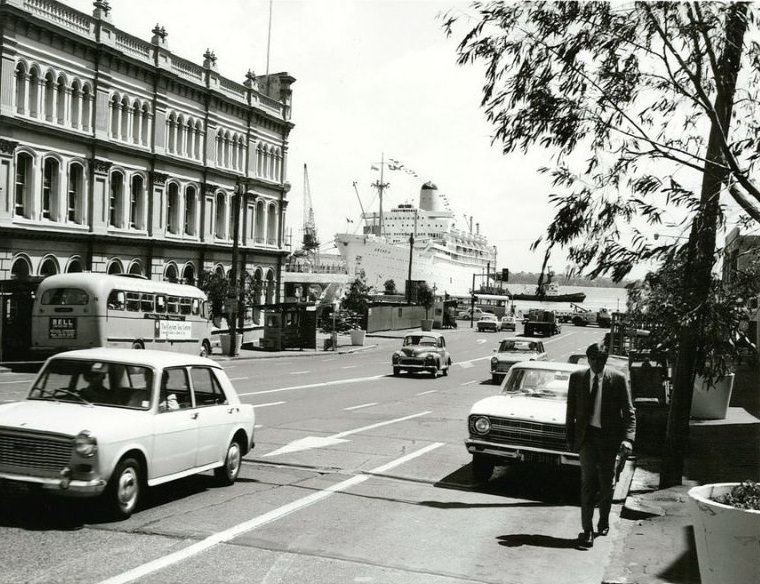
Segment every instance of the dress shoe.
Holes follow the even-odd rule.
[[[597,529],[597,534],[600,536],[607,536],[609,532],[609,526],[600,524]]]
[[[593,531],[589,531],[579,532],[578,539],[580,547],[589,548],[593,546],[594,537]]]

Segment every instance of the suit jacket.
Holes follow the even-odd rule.
[[[623,440],[634,441],[636,428],[636,418],[630,391],[624,376],[619,372],[608,367],[604,371],[601,389],[601,410],[600,414],[602,439],[611,450],[616,450]],[[566,434],[569,451],[578,452],[583,442],[592,412],[592,406],[590,392],[590,383],[591,369],[574,372],[570,375],[566,415]]]

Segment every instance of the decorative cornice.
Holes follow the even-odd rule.
[[[20,142],[4,139],[0,139],[0,154],[13,154],[15,150],[19,143]]]
[[[113,164],[111,161],[94,158],[90,160],[94,173],[107,174]]]
[[[154,186],[164,186],[169,176],[168,174],[155,171],[151,172],[151,181]]]

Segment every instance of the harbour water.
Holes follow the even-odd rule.
[[[582,292],[587,295],[583,303],[578,303],[579,306],[595,311],[605,308],[612,312],[617,311],[626,311],[627,292],[626,288],[583,287],[561,286],[560,293]],[[514,301],[515,312],[520,311],[526,313],[529,308],[538,308],[558,310],[572,310],[571,302],[533,301]],[[514,287],[514,292],[522,292],[522,287],[518,285]],[[527,286],[525,291],[530,291]]]

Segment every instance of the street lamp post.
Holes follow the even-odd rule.
[[[242,287],[241,278],[238,274],[240,217],[241,199],[245,192],[245,186],[241,184],[236,184],[232,200],[233,231],[232,264],[230,274],[230,289],[228,295],[228,301],[231,305],[229,328],[230,340],[229,356],[237,356],[239,352],[237,338],[239,333],[238,328],[238,317],[240,309],[240,300]]]
[[[409,250],[409,264],[408,268],[407,291],[407,301],[410,305],[412,301],[412,269],[413,255],[414,235],[410,233],[409,242],[410,247]]]

